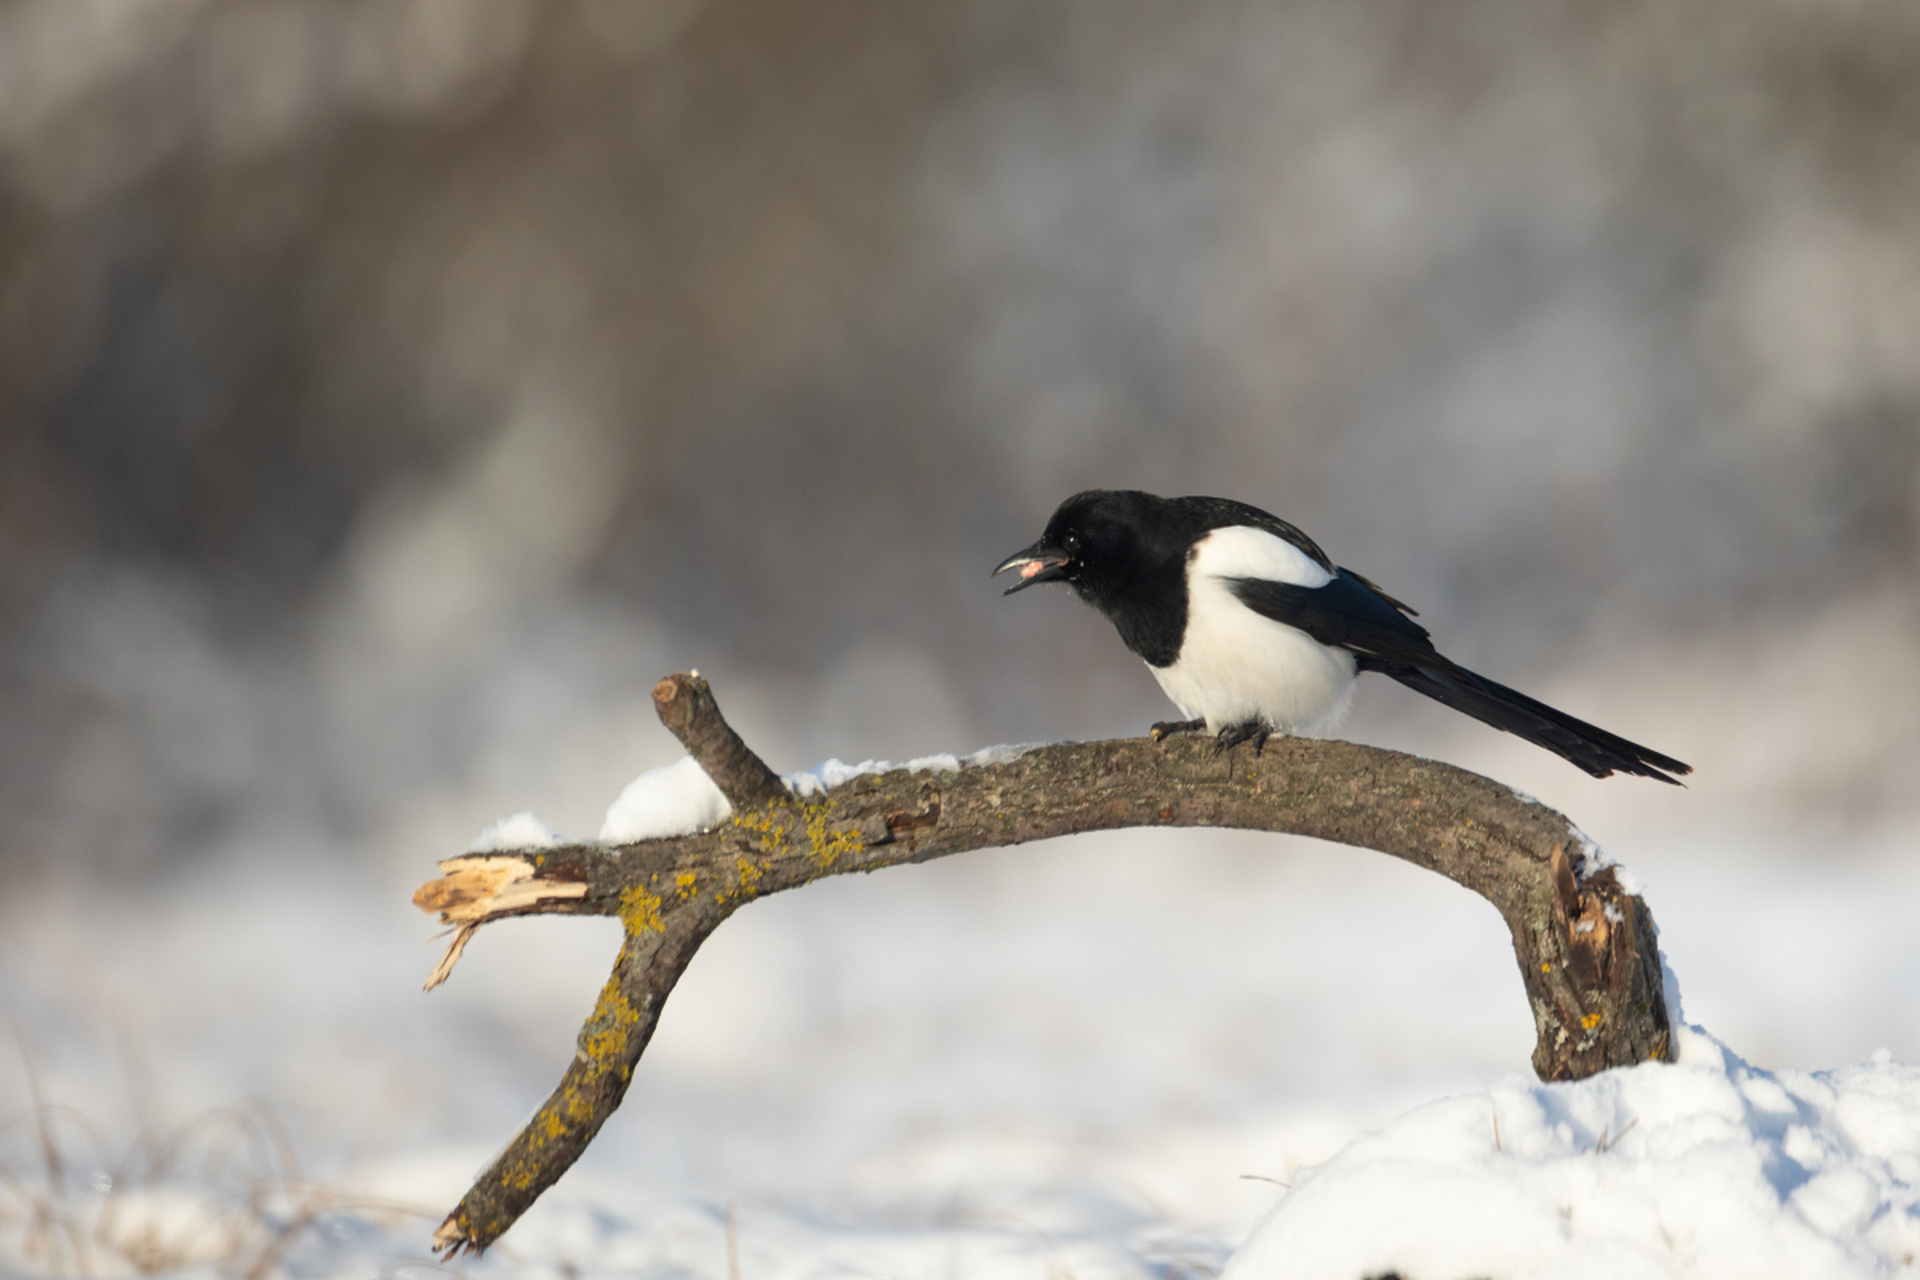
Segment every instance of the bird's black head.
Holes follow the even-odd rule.
[[[1187,539],[1169,518],[1168,501],[1140,491],[1091,490],[1070,497],[1055,511],[1039,541],[1002,561],[993,574],[1017,570],[1021,578],[1006,589],[1006,595],[1041,582],[1065,581],[1084,599],[1106,611],[1144,580],[1183,563]]]

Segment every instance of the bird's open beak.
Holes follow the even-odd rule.
[[[1062,578],[1066,568],[1071,562],[1071,556],[1050,546],[1043,540],[1007,558],[993,570],[993,577],[1013,569],[1019,571],[1020,579],[1007,588],[1003,594],[1011,594],[1029,586]]]

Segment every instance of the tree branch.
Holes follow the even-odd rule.
[[[437,1249],[478,1252],[496,1240],[578,1157],[622,1099],[666,998],[701,942],[742,903],[821,878],[1081,832],[1139,826],[1244,828],[1310,836],[1382,851],[1437,872],[1485,897],[1507,922],[1536,1024],[1535,1071],[1546,1080],[1581,1078],[1612,1066],[1669,1058],[1670,1028],[1651,916],[1608,869],[1580,878],[1575,854],[1584,840],[1563,816],[1486,778],[1430,760],[1344,742],[1274,737],[1258,755],[1247,745],[1217,756],[1210,738],[1130,739],[1037,747],[1000,762],[946,770],[862,775],[815,796],[795,796],[727,725],[704,679],[683,673],[661,681],[653,695],[662,720],[728,796],[735,812],[715,830],[612,848],[581,845],[451,858],[413,900],[462,930],[435,976],[443,978],[474,929],[492,920],[533,913],[614,915],[626,926],[620,954],[560,1085],[436,1231]]]
[[[663,678],[651,692],[660,721],[676,736],[707,773],[736,811],[742,811],[789,797],[785,784],[745,743],[722,715],[707,682],[695,672]]]

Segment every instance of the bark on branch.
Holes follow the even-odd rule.
[[[474,929],[492,920],[533,913],[614,915],[626,926],[620,954],[560,1085],[436,1231],[436,1248],[477,1252],[491,1244],[574,1162],[620,1102],[670,991],[701,942],[742,903],[821,878],[1074,833],[1137,826],[1246,828],[1316,837],[1391,854],[1443,875],[1488,899],[1507,923],[1536,1025],[1535,1071],[1545,1080],[1582,1078],[1612,1066],[1669,1058],[1670,1028],[1651,916],[1608,869],[1581,876],[1582,838],[1563,816],[1488,779],[1435,761],[1343,742],[1275,737],[1258,756],[1249,744],[1216,756],[1211,738],[1131,739],[1037,747],[999,764],[860,776],[815,797],[794,795],[727,725],[704,679],[683,673],[661,681],[653,693],[660,716],[734,804],[732,817],[711,831],[620,846],[575,845],[453,858],[415,896],[415,903],[461,929],[434,979],[443,979]]]

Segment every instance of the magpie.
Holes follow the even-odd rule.
[[[1357,674],[1376,671],[1471,717],[1556,753],[1598,779],[1620,772],[1676,784],[1692,767],[1592,725],[1461,667],[1437,652],[1414,610],[1360,575],[1336,565],[1309,536],[1285,521],[1246,503],[1211,497],[1164,498],[1139,491],[1090,490],[1069,498],[1056,510],[1039,541],[1000,562],[993,573],[1019,572],[1006,595],[1043,582],[1062,581],[1113,622],[1126,646],[1141,658],[1187,720],[1154,725],[1156,741],[1173,732],[1212,732],[1219,751],[1252,739],[1257,753],[1270,734],[1330,733],[1348,711]]]

